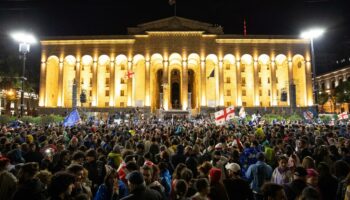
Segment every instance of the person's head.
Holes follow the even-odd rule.
[[[186,168],[182,170],[181,175],[181,179],[185,180],[187,183],[190,183],[193,177],[193,174],[191,170],[187,168]]]
[[[342,160],[339,160],[335,162],[334,171],[335,169],[335,176],[338,178],[345,178],[347,175],[350,169],[350,168],[346,161]]]
[[[145,185],[144,179],[142,174],[141,173],[137,171],[134,171],[130,173],[126,176],[127,181],[128,179],[128,184],[130,191],[133,191],[134,189]]]
[[[306,187],[302,192],[300,197],[299,200],[317,200],[321,199],[320,196],[321,198],[320,194],[315,188],[311,187]]]
[[[188,189],[188,186],[185,180],[181,179],[180,179],[176,181],[175,190],[175,195],[179,198],[177,199],[182,199],[180,198],[185,197]]]
[[[241,171],[241,170],[240,166],[236,163],[227,163],[225,167],[227,171],[229,177],[235,177],[240,175]]]
[[[96,160],[97,160],[97,154],[96,150],[92,149],[89,149],[86,153],[86,161],[88,162],[92,162]]]
[[[75,181],[75,176],[69,173],[65,172],[57,172],[52,176],[50,185],[49,186],[49,193],[52,199],[54,197],[65,196],[69,196],[71,193],[73,189]]]
[[[7,158],[2,156],[0,156],[0,171],[7,169],[7,165],[8,167],[10,163],[10,160]]]
[[[173,178],[176,179],[174,178],[179,179],[181,176],[181,172],[185,167],[186,169],[186,165],[182,163],[179,163],[176,167],[173,174]]]
[[[294,171],[294,179],[300,179],[305,181],[306,180],[307,172],[305,168],[298,166],[300,167],[296,167]]]
[[[202,179],[198,179],[195,185],[197,190],[197,192],[198,192],[203,195],[205,195],[209,194],[209,191],[210,189],[208,180],[205,178],[200,178]]]
[[[51,183],[52,173],[46,170],[42,170],[38,172],[35,176],[37,178],[45,185],[49,185],[50,181]]]
[[[202,176],[207,177],[211,168],[213,167],[211,163],[207,161],[203,163],[202,164],[202,165],[198,167],[198,170]]]
[[[141,172],[144,178],[146,185],[148,185],[152,183],[153,179],[153,169],[152,167],[147,165],[143,165],[141,169]]]
[[[262,187],[261,189],[263,197],[264,200],[287,200],[286,194],[285,194],[283,186],[278,184],[272,183],[265,183]]]
[[[84,167],[81,165],[77,164],[73,164],[69,166],[68,165],[67,172],[68,172],[74,175],[75,175],[76,179],[77,182],[78,180],[78,182],[82,180],[84,176]]]
[[[317,187],[318,183],[318,181],[319,173],[314,169],[310,168],[308,169],[307,170],[307,177],[306,182],[310,185],[314,187]]]
[[[282,155],[278,158],[278,167],[282,169],[286,169],[288,161],[288,158],[286,156]]]
[[[311,169],[315,169],[315,161],[310,156],[306,156],[302,161],[302,167],[306,169],[313,168]]]
[[[30,163],[26,163],[20,168],[19,173],[19,182],[22,183],[27,180],[31,179],[36,175],[39,170],[39,166],[38,163],[34,162],[28,162]]]
[[[106,166],[106,174],[104,178],[104,183],[108,188],[112,188],[115,182],[119,180],[117,180],[118,178],[118,174],[116,170],[109,166]]]
[[[217,168],[211,168],[209,174],[209,180],[211,183],[218,182],[220,181],[221,175],[222,174],[221,169]]]
[[[78,151],[74,152],[74,153],[72,157],[72,159],[75,163],[79,164],[83,164],[83,163],[85,159],[85,154],[81,151]]]
[[[265,154],[263,152],[259,152],[258,154],[257,152],[257,160],[263,162],[265,161]]]

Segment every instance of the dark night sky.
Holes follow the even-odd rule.
[[[281,35],[299,35],[300,31],[311,26],[321,26],[327,28],[327,33],[315,43],[316,58],[329,54],[342,54],[344,50],[340,43],[350,36],[350,7],[345,0],[177,0],[177,16],[222,25],[226,34],[243,34],[243,19],[246,18],[248,34]],[[111,35],[126,34],[126,28],[142,23],[173,16],[173,7],[169,6],[168,0],[92,0],[0,0],[0,56],[17,53],[17,46],[7,35],[12,30],[24,29],[34,32],[39,38],[46,36],[81,35]],[[39,70],[40,46],[33,46],[29,58],[29,64],[34,72]],[[332,69],[320,66],[319,72]]]

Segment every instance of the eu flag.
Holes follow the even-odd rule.
[[[73,109],[73,111],[69,113],[69,115],[64,119],[63,126],[69,126],[69,127],[74,125],[80,121],[80,117],[78,112],[77,109]]]

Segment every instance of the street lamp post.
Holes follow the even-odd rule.
[[[26,56],[30,51],[30,44],[32,44],[36,43],[36,41],[35,37],[31,34],[30,34],[23,32],[19,32],[11,34],[12,38],[16,41],[19,42],[19,53],[21,54],[22,58],[22,69],[21,84],[20,109],[20,116],[21,118],[24,114],[24,81],[26,80],[25,73]]]
[[[312,70],[313,88],[314,98],[314,102],[316,105],[318,100],[317,97],[317,92],[316,77],[316,73],[314,49],[314,39],[318,38],[319,37],[323,34],[325,30],[320,28],[315,28],[301,33],[301,37],[305,39],[309,39],[310,40],[311,52],[311,58]]]

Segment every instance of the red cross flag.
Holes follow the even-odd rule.
[[[346,119],[350,118],[349,117],[349,115],[345,112],[344,112],[340,114],[339,113],[338,118],[339,120]]]
[[[215,115],[215,121],[216,125],[223,125],[226,121],[231,119],[234,118],[235,114],[235,111],[233,106],[231,106],[229,107],[214,113]]]
[[[133,78],[134,72],[130,71],[126,71],[128,72],[125,74],[126,79],[128,79]]]

